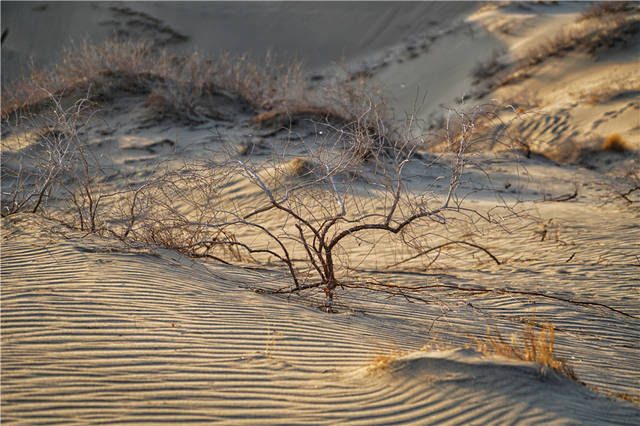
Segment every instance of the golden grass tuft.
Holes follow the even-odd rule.
[[[528,325],[521,335],[521,343],[519,343],[515,335],[507,342],[496,328],[495,335],[489,329],[489,336],[484,340],[473,338],[477,345],[477,350],[486,355],[497,355],[509,358],[535,362],[541,365],[549,367],[560,373],[577,380],[577,377],[570,366],[563,360],[555,356],[553,352],[555,337],[554,327],[550,322],[543,325],[542,329],[538,334],[532,325]]]
[[[312,162],[307,159],[301,157],[297,157],[285,163],[284,169],[286,175],[291,176],[301,177],[307,175],[313,171],[314,165]]]
[[[601,149],[606,151],[619,152],[624,152],[630,150],[630,148],[626,141],[624,140],[620,134],[616,133],[612,133],[606,138],[601,145]]]
[[[374,358],[371,362],[367,368],[367,372],[371,374],[381,374],[387,370],[390,365],[404,354],[395,349],[386,354],[381,354]]]

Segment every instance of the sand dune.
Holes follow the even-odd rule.
[[[419,347],[422,337],[393,323],[410,319],[410,312],[396,311],[393,303],[385,308],[393,318],[378,315],[374,306],[361,301],[358,310],[332,316],[290,300],[249,292],[243,286],[275,277],[242,269],[200,264],[168,252],[132,252],[102,241],[90,241],[78,235],[52,245],[45,234],[16,236],[4,236],[2,265],[3,393],[3,421],[11,424],[58,422],[81,424],[109,422],[151,422],[302,423],[371,423],[440,422],[519,423],[627,423],[639,420],[640,410],[604,399],[571,380],[528,364],[500,359],[489,360],[472,350],[428,353],[418,352],[394,360],[386,368],[376,368],[372,360],[402,342],[403,347]],[[21,222],[3,225],[3,232],[11,232]]]
[[[237,54],[251,53],[259,57],[271,51],[285,60],[293,56],[305,62],[310,70],[323,68],[343,59],[364,58],[381,50],[397,44],[416,33],[444,28],[452,21],[476,9],[477,5],[470,3],[425,3],[412,5],[389,2],[378,2],[365,7],[356,4],[309,2],[302,4],[255,3],[241,6],[223,2],[204,2],[185,4],[178,2],[145,2],[72,4],[40,2],[27,3],[2,2],[3,29],[8,28],[9,32],[2,46],[3,82],[10,81],[23,72],[31,56],[40,67],[57,62],[71,41],[78,43],[86,39],[98,43],[114,35],[126,39],[147,39],[164,47],[180,51],[198,49],[208,53],[231,52]],[[308,46],[314,46],[311,53]]]
[[[424,232],[427,247],[458,239],[483,245],[495,258],[471,246],[453,245],[426,257],[400,239],[363,233],[340,244],[341,273],[362,285],[339,288],[330,307],[322,287],[298,293],[267,294],[293,283],[285,268],[269,256],[210,258],[191,258],[143,237],[152,227],[138,227],[140,239],[113,238],[124,220],[116,214],[120,194],[142,186],[167,170],[179,178],[158,183],[168,210],[191,213],[194,192],[223,209],[267,206],[269,198],[260,181],[277,193],[296,183],[312,182],[320,160],[341,154],[341,144],[330,145],[345,132],[313,114],[283,113],[281,122],[256,124],[255,115],[265,111],[223,91],[209,99],[215,113],[191,117],[154,109],[152,94],[136,86],[109,91],[77,136],[100,165],[93,184],[109,194],[101,205],[102,231],[93,233],[68,220],[63,198],[46,199],[48,216],[24,211],[1,218],[1,416],[5,424],[203,423],[244,424],[640,424],[640,372],[637,367],[640,337],[640,214],[637,195],[626,179],[638,164],[638,102],[637,35],[592,54],[578,48],[544,59],[519,78],[516,59],[540,43],[540,37],[576,23],[584,4],[491,4],[461,21],[481,5],[444,3],[376,4],[364,11],[358,4],[302,5],[265,3],[241,10],[228,3],[181,5],[171,3],[83,4],[2,4],[3,24],[11,22],[9,37],[2,47],[3,85],[29,51],[36,53],[43,66],[71,36],[89,33],[89,40],[100,40],[116,28],[134,41],[158,34],[157,45],[177,49],[276,51],[305,56],[312,39],[319,46],[307,60],[314,84],[325,81],[320,72],[344,53],[350,71],[367,74],[390,95],[396,118],[412,111],[418,123],[435,131],[442,105],[458,107],[462,94],[468,104],[496,99],[512,105],[495,110],[500,120],[477,123],[481,142],[469,155],[469,167],[461,189],[461,207],[505,217],[498,224],[469,219]],[[543,328],[549,322],[555,327],[553,354],[571,365],[577,380],[540,364],[481,353],[476,344],[496,332],[517,342],[525,327]],[[447,196],[449,169],[456,156],[431,142],[427,140],[407,161],[402,177],[408,196],[426,193],[435,200]],[[37,126],[27,132],[6,122],[2,134],[3,198],[17,178],[3,171],[35,168],[43,134],[55,141],[56,129]],[[381,164],[363,159],[359,169],[338,170],[330,183],[352,191],[341,202],[348,210],[362,204],[366,214],[383,214],[388,206],[373,178]],[[229,156],[241,172],[223,181],[221,192],[207,192],[206,180],[216,178],[197,167]],[[27,28],[17,24],[34,15],[43,22],[61,14],[66,16],[52,31],[47,44],[26,36]],[[296,235],[293,220],[275,209],[262,215],[265,227],[288,238]],[[502,70],[478,79],[473,69],[495,49],[506,48]],[[268,247],[264,234],[249,226],[237,228],[234,239]],[[418,293],[369,291],[364,283],[429,287]],[[247,30],[238,38],[227,28],[244,25],[255,28],[255,20],[265,23],[260,37]],[[626,146],[618,151],[601,147],[604,137],[615,131]],[[325,198],[319,197],[307,206],[315,219],[323,217]],[[303,245],[290,249],[293,259],[306,256]],[[323,36],[327,20],[335,21],[335,31]],[[428,95],[424,104],[415,104],[417,90]],[[261,164],[255,173],[237,164]],[[498,143],[510,137],[518,139],[516,146]],[[319,10],[324,18],[304,25]]]

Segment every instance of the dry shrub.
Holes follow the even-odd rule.
[[[42,211],[44,203],[50,201],[56,218],[71,227],[116,237],[128,243],[167,247],[193,257],[211,257],[227,262],[253,261],[270,264],[275,259],[285,265],[292,280],[288,286],[269,291],[276,293],[302,292],[314,289],[326,293],[324,308],[331,312],[335,291],[349,286],[385,292],[395,296],[406,290],[355,279],[350,267],[349,244],[358,244],[369,255],[388,242],[423,252],[429,241],[419,242],[427,235],[447,234],[449,225],[461,221],[486,221],[488,226],[498,225],[501,215],[485,215],[471,207],[461,207],[466,197],[461,188],[477,122],[484,114],[482,108],[451,110],[450,125],[459,120],[462,131],[451,144],[453,153],[446,156],[448,186],[444,193],[434,193],[429,185],[414,191],[404,180],[410,168],[428,168],[434,160],[414,155],[422,136],[410,116],[402,128],[388,125],[386,104],[363,80],[354,80],[327,87],[309,105],[328,105],[347,123],[343,126],[325,123],[328,132],[312,141],[292,139],[285,142],[272,159],[228,157],[214,161],[197,161],[178,167],[169,161],[169,171],[158,167],[144,183],[121,182],[118,187],[106,186],[97,174],[99,159],[85,155],[84,139],[63,138],[62,144],[52,141],[51,147],[73,147],[82,160],[68,174],[79,177],[79,184],[65,185],[55,164],[46,162],[42,170],[35,170],[36,186],[19,174],[23,163],[14,169],[19,201],[7,207],[6,215],[28,208],[33,212]],[[253,105],[276,110],[302,105],[301,95],[287,90],[290,81],[286,75],[282,79],[264,78],[264,74],[244,60],[223,66],[230,68],[220,74],[210,71],[218,66],[199,56],[193,56],[179,60],[149,52],[132,71],[141,72],[156,59],[163,67],[160,76],[143,73],[126,75],[140,78],[148,96],[148,107],[165,112],[172,97],[154,89],[173,90],[181,97],[177,105],[191,114],[201,114],[199,98],[226,83],[225,90],[237,90],[236,96],[252,96]],[[247,180],[260,197],[237,197],[231,187]],[[53,184],[59,185],[64,197],[51,198]],[[286,226],[271,227],[274,215]],[[73,120],[78,107],[64,113]],[[296,158],[283,168],[281,161]],[[63,111],[62,102],[57,100],[56,109]],[[406,292],[418,292],[422,289],[407,288]]]
[[[48,105],[50,109],[45,113],[35,116],[24,114],[20,119],[21,128],[9,121],[3,122],[1,183],[2,187],[2,216],[24,211],[47,213],[49,201],[67,196],[71,197],[72,204],[79,215],[80,229],[94,231],[96,227],[96,209],[101,200],[100,195],[96,195],[94,160],[80,134],[92,114],[92,108],[87,99],[81,99],[68,106],[62,104],[60,98],[50,94]],[[80,202],[78,198],[80,191],[84,201]]]
[[[435,124],[426,139],[426,147],[433,153],[457,153],[460,149],[462,140],[466,144],[465,151],[474,153],[483,150],[508,150],[521,146],[521,137],[513,132],[493,131],[493,129],[507,129],[511,122],[519,119],[518,114],[524,112],[512,105],[503,106],[502,104],[486,103],[464,112],[451,110],[444,116],[440,117],[439,121]],[[505,121],[502,117],[505,110],[509,112],[517,112],[515,118]]]
[[[63,60],[51,69],[45,70],[38,70],[32,66],[20,80],[2,86],[2,117],[4,118],[13,112],[48,99],[48,93],[57,94],[64,92],[68,93],[79,87],[85,92],[88,85],[103,86],[114,75],[121,75],[138,76],[128,83],[132,85],[141,84],[145,73],[163,73],[169,67],[165,57],[153,57],[150,43],[110,40],[99,46],[90,45],[86,42],[79,46],[73,46],[66,50]]]
[[[630,150],[628,143],[624,140],[620,134],[616,133],[612,133],[607,137],[605,139],[602,143],[600,148],[605,151],[620,152],[624,152]]]
[[[529,324],[523,331],[521,337],[521,345],[515,335],[507,342],[500,333],[496,328],[493,335],[490,329],[487,339],[482,340],[474,338],[478,351],[488,355],[496,355],[508,358],[517,359],[534,362],[551,368],[573,379],[578,379],[570,366],[563,360],[555,356],[553,352],[555,337],[554,327],[551,323],[547,323],[542,326],[542,329],[538,334],[533,326]]]

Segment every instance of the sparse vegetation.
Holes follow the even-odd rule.
[[[640,19],[637,6],[630,2],[602,2],[595,3],[588,9],[573,23],[529,49],[511,65],[506,66],[495,81],[489,82],[489,89],[494,89],[516,83],[530,77],[534,67],[540,64],[549,58],[562,56],[572,51],[581,51],[593,55],[599,49],[629,44],[640,30]],[[485,66],[479,65],[476,70],[483,70]]]
[[[514,359],[535,362],[541,365],[549,367],[573,379],[577,379],[577,377],[565,360],[559,358],[554,354],[553,350],[555,339],[555,332],[552,323],[545,323],[539,332],[529,323],[520,336],[521,344],[518,340],[516,336],[512,336],[510,340],[506,340],[497,329],[493,331],[489,330],[487,338],[482,340],[475,338],[474,340],[479,351],[487,355],[496,355]]]
[[[593,54],[600,47],[612,47],[617,44],[628,43],[633,35],[640,31],[640,19],[635,15],[628,16],[620,15],[606,15],[599,19],[595,20],[579,21],[571,26],[559,32],[545,41],[530,49],[518,60],[517,65],[519,71],[525,70],[542,62],[549,57],[560,56],[570,51],[577,49]]]
[[[99,47],[84,43],[79,47],[68,50],[63,61],[51,70],[43,71],[33,70],[18,82],[2,89],[2,118],[27,107],[36,107],[40,101],[47,102],[48,93],[58,95],[62,93],[76,97],[87,92],[88,87],[92,87],[92,100],[106,100],[118,91],[151,94],[149,103],[161,110],[170,109],[174,112],[181,112],[188,118],[199,119],[216,111],[209,111],[204,95],[227,93],[239,98],[254,108],[261,109],[283,106],[293,99],[297,102],[302,102],[304,97],[302,83],[301,63],[295,62],[287,66],[278,65],[272,56],[267,55],[261,64],[252,63],[247,56],[233,57],[227,53],[214,57],[208,57],[198,52],[183,56],[172,55],[165,50],[157,50],[148,43],[127,41],[109,40]]]
[[[623,139],[621,135],[617,133],[612,133],[604,139],[600,147],[602,150],[616,152],[624,152],[629,150],[629,146],[627,142]]]
[[[38,100],[40,113],[29,115],[36,91],[15,97],[11,113],[4,117],[7,130],[10,116],[24,124],[54,110],[52,127],[64,125],[48,152],[64,149],[64,155],[33,171],[26,166],[41,155],[22,146],[11,161],[3,165],[3,216],[26,210],[41,213],[76,229],[117,237],[123,241],[172,248],[192,257],[209,257],[225,262],[282,262],[292,279],[292,285],[271,291],[277,293],[319,289],[325,294],[325,307],[331,311],[336,289],[345,286],[364,286],[349,270],[352,259],[343,243],[350,240],[374,253],[380,247],[404,247],[412,259],[430,253],[431,240],[440,239],[436,245],[482,252],[497,262],[496,256],[478,242],[446,236],[450,223],[483,221],[493,225],[503,220],[501,214],[486,215],[462,204],[464,199],[459,193],[472,148],[478,141],[474,134],[481,119],[494,113],[485,106],[450,111],[443,137],[448,147],[446,157],[425,159],[415,154],[423,139],[410,116],[404,127],[389,125],[383,100],[371,95],[362,81],[326,87],[316,103],[303,104],[307,98],[298,94],[288,99],[290,77],[274,82],[269,70],[263,72],[243,59],[223,61],[223,68],[195,54],[187,58],[170,58],[164,53],[157,55],[143,45],[108,44],[103,53],[85,47],[85,53],[55,74],[68,84],[83,75],[80,87],[90,87],[106,96],[117,90],[130,90],[146,99],[147,108],[188,120],[205,119],[212,110],[202,109],[204,100],[220,92],[220,87],[256,108],[272,108],[255,124],[290,127],[284,117],[307,115],[325,130],[312,141],[289,140],[269,161],[238,158],[238,151],[229,152],[226,158],[189,162],[179,169],[159,169],[143,183],[106,189],[100,159],[91,157],[80,137],[79,113],[62,105],[79,97],[68,91],[49,92],[47,100]],[[437,161],[448,161],[446,190],[440,196],[429,188],[409,189],[404,178],[405,168],[423,169],[430,167]],[[244,200],[236,200],[227,192],[230,184],[241,181],[250,182],[258,193]],[[86,105],[94,90],[72,105]],[[376,286],[374,290],[395,293],[399,290]],[[173,95],[158,94],[157,89],[176,91]],[[284,224],[273,229],[274,215]],[[506,217],[515,213],[504,204]],[[35,145],[43,144],[41,134]]]
[[[294,61],[287,65],[280,64],[268,53],[262,61],[252,62],[247,55],[235,57],[226,53],[211,58],[197,51],[185,56],[172,55],[167,50],[159,50],[148,43],[127,41],[109,40],[99,47],[86,44],[68,50],[62,62],[47,72],[33,70],[17,83],[2,86],[2,120],[28,110],[35,113],[47,105],[51,95],[61,98],[79,100],[88,93],[90,101],[103,102],[122,92],[147,95],[146,105],[154,120],[170,120],[189,123],[198,123],[211,119],[227,118],[219,105],[228,102],[240,102],[245,104],[247,110],[256,114],[250,123],[260,127],[283,127],[300,118],[306,118],[343,124],[355,121],[367,122],[371,131],[375,128],[375,120],[385,114],[383,101],[360,79],[350,79],[326,85],[312,94],[306,91],[301,62]],[[391,124],[384,125],[385,131],[392,131]]]
[[[386,371],[391,364],[398,359],[406,354],[397,350],[398,349],[394,349],[389,352],[385,354],[380,354],[375,357],[367,367],[367,371],[371,374],[379,375]]]
[[[259,370],[275,368],[281,380],[301,361],[306,372],[296,372],[288,393],[299,395],[306,379],[329,378],[335,369],[329,363],[351,366],[379,342],[405,339],[409,346],[425,335],[456,343],[469,330],[478,331],[476,319],[500,326],[527,321],[524,316],[541,311],[558,325],[528,322],[518,335],[504,336],[496,327],[472,341],[479,352],[539,364],[541,377],[552,370],[577,381],[559,388],[568,395],[539,416],[556,417],[556,406],[579,399],[575,417],[582,412],[603,418],[587,389],[574,390],[579,379],[562,355],[581,362],[573,363],[580,374],[612,388],[634,392],[628,374],[635,352],[626,343],[634,341],[631,326],[638,319],[631,298],[616,297],[630,286],[615,277],[628,277],[640,264],[628,218],[636,217],[619,207],[640,205],[640,170],[632,130],[626,121],[636,110],[637,80],[621,92],[600,75],[609,65],[602,61],[585,71],[583,60],[570,61],[537,80],[506,107],[502,104],[447,108],[438,127],[427,134],[411,115],[403,123],[391,121],[386,105],[371,87],[361,81],[323,76],[307,87],[300,64],[277,65],[268,57],[258,65],[246,57],[179,57],[145,44],[110,42],[101,50],[84,45],[50,74],[34,74],[16,87],[2,87],[1,213],[9,250],[9,280],[15,280],[5,298],[14,300],[15,333],[24,334],[21,307],[48,306],[55,284],[33,290],[19,276],[30,267],[19,260],[59,243],[50,231],[73,230],[62,246],[51,249],[45,266],[66,286],[64,297],[93,297],[103,289],[105,299],[88,305],[99,318],[102,310],[153,287],[140,316],[136,306],[121,309],[109,318],[133,337],[142,329],[169,342],[169,349],[227,339],[211,350],[195,350],[194,360],[225,355],[232,362],[214,364],[214,377],[233,369],[241,383],[236,397],[255,396],[255,405],[265,406],[269,391],[256,390],[246,377],[265,380]],[[445,398],[457,419],[474,413],[457,402],[481,392],[474,404],[488,407],[485,417],[513,419],[503,402],[544,406],[549,383],[536,379],[534,364],[506,369],[519,361],[478,362],[482,356],[471,350],[438,356],[442,363],[394,350],[376,356],[365,367],[373,390],[400,386],[406,403],[433,389],[434,382],[445,390],[429,400]],[[591,28],[588,36],[571,27],[519,65],[507,62],[500,51],[477,65],[472,76],[489,86],[518,65],[522,74],[534,72],[535,65],[572,49],[627,41],[606,26],[639,22],[620,14],[621,7],[600,6],[584,14],[580,25]],[[396,415],[373,398],[373,410],[385,419],[424,418],[424,413],[441,412],[441,401],[409,413],[402,402]],[[488,405],[494,385],[533,379],[537,397],[517,392]],[[67,285],[68,269],[46,266],[58,262],[101,267],[73,288]],[[199,387],[184,397],[166,396],[205,408],[184,414],[184,421],[211,418]],[[554,215],[532,233],[518,203],[524,199],[533,214]],[[334,418],[354,401],[347,387],[330,385],[345,405],[329,413]],[[397,370],[428,381],[371,380]],[[548,80],[580,65],[580,74],[571,84]],[[597,370],[602,352],[613,357],[603,381]],[[342,317],[314,318],[314,313],[296,304],[310,305]],[[308,420],[307,399],[293,398],[294,410]],[[450,401],[461,377],[474,385]],[[539,34],[537,14],[522,28]],[[519,6],[540,10],[534,5],[506,5],[506,21]],[[248,305],[229,315],[239,294]],[[202,369],[192,369],[194,381],[208,381]],[[630,73],[625,63],[614,74],[622,81]],[[152,342],[138,351],[143,358],[159,345]],[[594,197],[619,205],[594,208]],[[567,100],[566,90],[593,90]],[[594,326],[576,343],[585,320]],[[640,397],[624,393],[613,394],[638,404]],[[573,166],[553,165],[538,153]],[[18,384],[24,362],[14,362]],[[354,330],[340,334],[339,327],[351,322]],[[181,296],[167,306],[164,293]],[[579,102],[609,103],[589,109]],[[57,317],[43,325],[59,330]],[[75,306],[65,312],[84,320]],[[230,408],[220,418],[239,418]],[[33,226],[33,219],[47,227],[47,233]],[[532,121],[510,126],[527,114]],[[604,322],[609,329],[603,335],[596,330]],[[604,129],[621,129],[607,137]],[[265,410],[265,418],[273,418],[273,409]],[[28,395],[21,385],[12,390]]]

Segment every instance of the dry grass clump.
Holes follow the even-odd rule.
[[[310,174],[313,170],[315,166],[309,159],[301,158],[302,157],[297,157],[284,164],[284,174],[290,176],[301,177]]]
[[[392,349],[389,353],[385,354],[381,354],[375,357],[370,363],[367,367],[367,373],[379,375],[384,373],[389,367],[393,362],[397,360],[406,354],[401,352],[396,349]]]
[[[156,49],[150,43],[110,40],[98,46],[85,43],[78,47],[69,49],[61,63],[46,71],[34,70],[20,81],[2,87],[2,118],[6,120],[10,115],[28,109],[34,113],[46,107],[48,98],[53,95],[72,102],[87,96],[92,100],[102,101],[110,99],[122,91],[147,96],[146,107],[154,119],[175,120],[182,122],[201,122],[207,119],[229,119],[219,108],[230,101],[259,113],[249,122],[260,127],[275,126],[286,127],[302,117],[334,126],[349,126],[350,131],[367,133],[367,138],[388,139],[395,130],[389,123],[387,110],[384,102],[364,80],[351,80],[347,75],[337,78],[338,82],[325,85],[312,94],[306,91],[301,62],[279,63],[268,53],[262,61],[254,62],[247,56],[232,56],[224,53],[214,57],[195,52],[182,56]]]
[[[212,58],[197,52],[182,56],[174,55],[165,50],[158,50],[149,43],[128,41],[110,40],[98,46],[87,43],[68,49],[62,61],[51,69],[40,71],[33,69],[17,82],[2,87],[2,117],[5,118],[12,113],[47,99],[47,93],[72,95],[79,88],[86,92],[87,87],[93,87],[93,98],[109,97],[114,90],[123,90],[145,93],[155,92],[174,103],[177,109],[192,108],[204,94],[220,91],[226,91],[242,99],[257,109],[270,108],[287,104],[292,99],[301,100],[304,95],[301,62],[293,62],[287,65],[278,64],[270,54],[258,63],[254,63],[246,56],[235,57],[225,53]]]
[[[169,63],[160,63],[167,58],[153,58],[150,44],[143,42],[123,42],[116,40],[111,40],[98,47],[85,43],[77,47],[72,47],[67,50],[63,60],[51,69],[45,70],[32,69],[24,74],[23,78],[11,84],[2,86],[2,103],[1,114],[4,119],[13,112],[31,105],[47,100],[48,93],[57,94],[64,92],[69,94],[79,87],[86,91],[86,87],[90,85],[94,86],[94,95],[96,86],[103,86],[109,78],[118,75],[139,76],[128,82],[130,87],[143,83],[145,73],[158,72],[162,73]]]
[[[630,150],[630,148],[628,144],[619,133],[613,133],[606,137],[602,143],[600,147],[602,150],[616,152],[624,152]]]
[[[474,338],[478,351],[488,355],[497,355],[509,358],[535,362],[541,365],[549,367],[573,379],[578,379],[570,366],[563,360],[556,357],[553,352],[555,337],[554,327],[550,322],[543,325],[542,329],[538,334],[532,325],[528,325],[523,331],[521,337],[521,345],[515,335],[507,342],[496,328],[494,336],[489,329],[489,336],[484,340]]]

